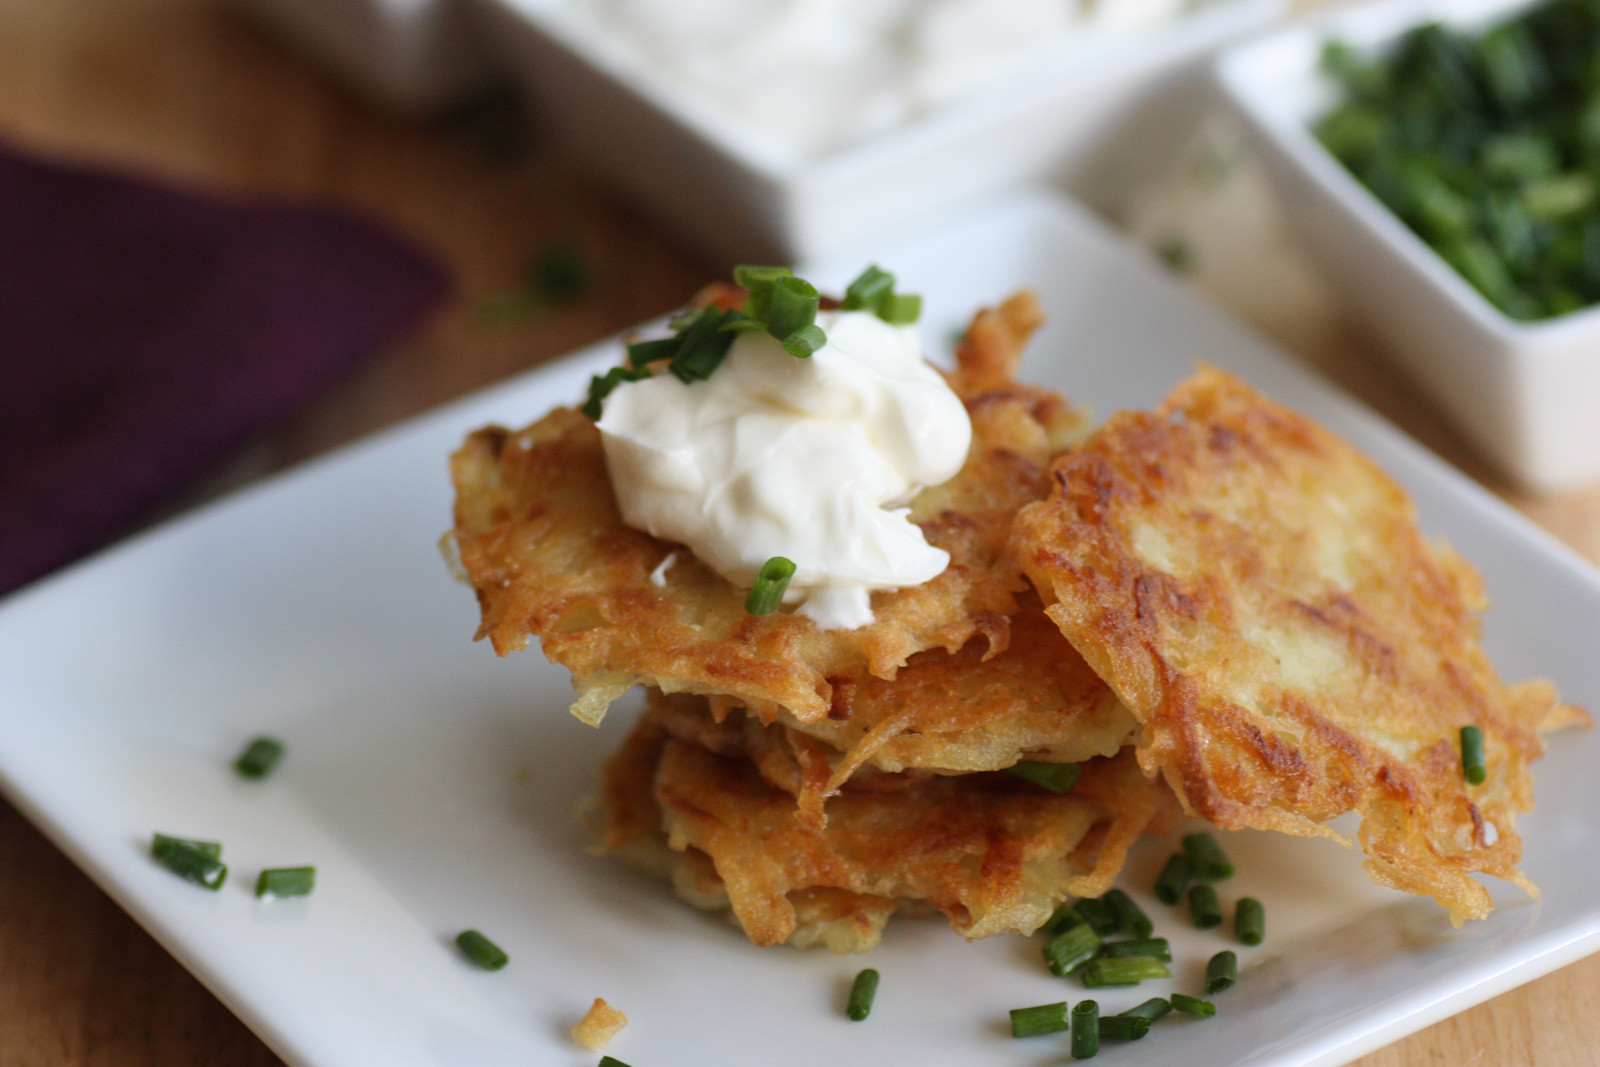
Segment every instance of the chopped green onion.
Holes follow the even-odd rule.
[[[1154,895],[1162,902],[1169,905],[1177,904],[1192,876],[1192,866],[1187,856],[1182,853],[1176,853],[1168,859],[1153,888]]]
[[[308,895],[313,891],[315,879],[315,866],[304,866],[300,867],[265,869],[260,872],[255,891],[257,897],[280,897]]]
[[[896,293],[888,296],[881,302],[878,312],[878,317],[890,325],[910,325],[916,323],[920,317],[922,309],[922,297],[917,294],[902,294]]]
[[[781,345],[788,354],[797,358],[808,358],[826,344],[826,335],[820,327],[810,324],[799,329],[782,339]]]
[[[1230,988],[1237,981],[1237,956],[1232,950],[1225,950],[1214,955],[1208,962],[1206,970],[1205,989],[1208,994],[1213,994]]]
[[[1067,1002],[1054,1003],[1010,1010],[1013,1038],[1024,1038],[1067,1031],[1070,1026]]]
[[[581,408],[582,413],[592,420],[598,420],[602,414],[602,402],[621,382],[641,380],[650,376],[650,371],[642,368],[635,369],[622,366],[612,368],[604,374],[592,377],[588,393],[588,399]]]
[[[1115,914],[1109,905],[1098,899],[1084,899],[1077,902],[1074,909],[1081,919],[1095,931],[1101,937],[1119,931],[1120,925]]]
[[[456,944],[467,958],[478,967],[491,971],[503,968],[509,961],[508,955],[484,935],[475,929],[469,929],[460,933],[456,939]]]
[[[653,339],[631,343],[626,348],[628,365],[635,369],[642,369],[657,361],[669,359],[675,354],[679,346],[679,339],[675,336],[663,338]]]
[[[604,1055],[599,1062],[598,1067],[628,1067],[630,1066],[617,1059],[609,1055]]]
[[[1207,1000],[1179,993],[1173,993],[1170,998],[1171,1007],[1175,1011],[1186,1014],[1203,1017],[1210,1017],[1216,1015],[1216,1008],[1214,1004]]]
[[[1460,728],[1460,742],[1463,773],[1466,780],[1473,785],[1484,783],[1487,775],[1484,746],[1484,738],[1480,728],[1471,725]]]
[[[1085,988],[1101,988],[1136,985],[1142,981],[1170,977],[1171,972],[1164,962],[1152,956],[1135,956],[1119,958],[1099,958],[1092,961],[1080,971],[1080,978]]]
[[[1257,898],[1243,897],[1237,902],[1234,923],[1234,935],[1240,943],[1253,946],[1261,944],[1264,939],[1265,929],[1264,905]]]
[[[1100,938],[1088,924],[1078,924],[1070,927],[1043,946],[1043,957],[1051,973],[1059,977],[1064,977],[1093,959],[1103,945]]]
[[[222,848],[220,843],[181,838],[159,833],[154,833],[151,849],[152,856],[167,869],[187,880],[212,890],[220,889],[226,879],[228,868],[219,860]]]
[[[668,364],[668,371],[685,384],[708,378],[720,365],[734,339],[732,334],[721,330],[723,324],[740,313],[707,306],[687,324],[677,336],[678,350]]]
[[[745,607],[748,614],[762,616],[775,612],[781,604],[789,582],[795,572],[795,564],[784,557],[776,556],[769,559],[762,567],[747,597]]]
[[[765,319],[768,331],[774,338],[782,341],[805,327],[813,325],[820,301],[816,288],[802,279],[790,275],[776,279],[771,286],[770,302]]]
[[[1113,888],[1105,893],[1101,899],[1109,906],[1116,917],[1121,930],[1140,938],[1149,938],[1153,932],[1153,923],[1134,900],[1124,890]]]
[[[1070,902],[1064,902],[1056,907],[1051,916],[1039,929],[1040,933],[1053,936],[1074,926],[1083,925],[1083,921],[1074,910],[1074,904]]]
[[[1209,929],[1222,923],[1224,917],[1215,889],[1208,884],[1201,883],[1191,886],[1188,891],[1188,902],[1192,921],[1196,928]]]
[[[1185,835],[1182,841],[1184,852],[1190,861],[1194,877],[1207,881],[1225,880],[1234,874],[1234,866],[1210,832],[1198,832]]]
[[[1034,783],[1054,793],[1060,794],[1069,791],[1076,783],[1081,775],[1082,768],[1080,764],[1072,763],[1050,763],[1024,760],[1014,764],[1005,769],[1010,773]]]
[[[251,779],[261,779],[271,773],[284,754],[284,745],[276,739],[264,735],[251,740],[234,762],[234,768],[239,775]]]
[[[1172,958],[1169,940],[1163,938],[1144,938],[1105,943],[1099,953],[1100,957],[1109,959],[1136,956],[1150,956],[1169,963]]]
[[[1098,1020],[1098,1035],[1101,1041],[1130,1041],[1140,1039],[1147,1035],[1151,1024],[1150,1020],[1140,1016],[1120,1014],[1111,1016],[1101,1016]]]
[[[1099,1049],[1099,1015],[1097,1002],[1091,999],[1081,1001],[1072,1009],[1070,1047],[1074,1059],[1087,1059],[1095,1056]]]
[[[853,310],[876,309],[883,298],[892,293],[895,281],[894,275],[881,269],[875,265],[871,265],[849,284],[840,305],[843,310]]]
[[[1120,1013],[1122,1016],[1143,1018],[1148,1021],[1153,1022],[1169,1013],[1173,1010],[1172,1004],[1165,998],[1156,997],[1150,999],[1131,1009]]]
[[[849,995],[846,1014],[852,1021],[861,1021],[867,1018],[871,1010],[879,982],[879,971],[869,968],[859,972],[855,978]]]

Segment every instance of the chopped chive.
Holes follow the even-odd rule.
[[[1209,929],[1218,925],[1223,921],[1223,913],[1215,890],[1211,885],[1202,883],[1191,886],[1188,891],[1188,903],[1193,924],[1200,929]]]
[[[882,299],[893,291],[895,279],[893,274],[882,270],[875,265],[871,265],[849,284],[840,305],[842,310],[876,309]]]
[[[479,967],[490,971],[502,969],[509,961],[508,955],[484,935],[475,929],[469,929],[460,933],[456,939],[456,944],[470,961]]]
[[[1156,997],[1148,1000],[1131,1009],[1121,1013],[1123,1016],[1144,1018],[1148,1021],[1153,1022],[1174,1010],[1172,1004],[1165,998]]]
[[[1213,994],[1230,988],[1237,981],[1237,956],[1232,950],[1225,950],[1214,955],[1208,962],[1206,970],[1205,989],[1208,994]]]
[[[776,556],[769,559],[762,567],[747,597],[745,608],[749,614],[763,616],[775,612],[781,604],[789,582],[795,572],[795,564],[786,557]]]
[[[686,384],[708,378],[720,365],[734,339],[732,335],[721,331],[720,327],[736,312],[726,312],[708,305],[684,327],[677,337],[678,349],[668,365],[668,370]]]
[[[315,866],[304,866],[302,867],[263,869],[259,874],[255,893],[257,897],[282,897],[307,895],[311,893],[315,883]]]
[[[1173,993],[1170,998],[1171,1007],[1174,1011],[1186,1014],[1203,1017],[1210,1017],[1216,1015],[1216,1008],[1214,1004],[1207,1000],[1180,993]]]
[[[642,369],[651,363],[670,358],[675,354],[679,346],[678,338],[674,336],[630,343],[626,348],[628,365],[635,369]]]
[[[1139,938],[1149,938],[1153,932],[1153,923],[1134,900],[1124,890],[1113,888],[1100,898],[1111,908],[1117,919],[1120,929]]]
[[[587,401],[581,407],[582,413],[592,420],[598,420],[602,414],[602,402],[621,383],[627,381],[637,381],[649,377],[650,373],[647,369],[618,366],[610,369],[606,374],[592,377],[589,388]]]
[[[628,1067],[630,1066],[617,1059],[609,1055],[604,1055],[599,1062],[598,1067]]]
[[[234,768],[240,776],[250,779],[261,779],[271,773],[283,756],[285,749],[281,741],[267,736],[261,736],[251,740],[234,762]]]
[[[1253,946],[1261,944],[1264,939],[1265,927],[1264,906],[1257,898],[1243,897],[1237,902],[1234,923],[1234,935],[1240,943]]]
[[[823,330],[814,324],[810,324],[799,329],[782,340],[781,345],[788,354],[797,358],[808,358],[826,344],[826,336]]]
[[[1068,1031],[1070,1024],[1067,1002],[1054,1003],[1010,1010],[1013,1038],[1024,1038]]]
[[[916,323],[920,317],[922,308],[922,297],[917,294],[906,294],[894,293],[884,298],[879,305],[878,317],[890,325],[908,325]]]
[[[1095,1056],[1099,1049],[1099,1015],[1097,1002],[1090,999],[1081,1001],[1072,1009],[1070,1047],[1074,1059],[1087,1059]]]
[[[745,307],[746,314],[752,319],[765,323],[769,312],[773,285],[781,278],[792,275],[788,268],[765,266],[736,266],[733,275],[736,283],[747,290],[748,297]]]
[[[1065,793],[1075,785],[1081,775],[1081,765],[1073,763],[1050,763],[1024,760],[1005,768],[1009,773],[1029,781],[1057,794]]]
[[[1142,981],[1170,977],[1172,973],[1163,961],[1151,956],[1136,956],[1119,958],[1099,958],[1092,961],[1080,972],[1080,978],[1085,988],[1103,988],[1136,985]]]
[[[803,328],[813,325],[820,301],[819,293],[811,284],[799,278],[790,275],[778,278],[772,283],[765,322],[769,333],[781,342]]]
[[[1098,1020],[1098,1035],[1101,1041],[1130,1041],[1140,1039],[1147,1035],[1151,1024],[1150,1020],[1140,1016],[1120,1014],[1111,1016],[1101,1016]]]
[[[167,869],[185,879],[212,890],[220,889],[226,879],[228,867],[220,861],[221,843],[180,838],[156,832],[152,840],[151,852],[153,857]]]
[[[869,968],[861,971],[856,975],[849,995],[846,1014],[848,1018],[854,1021],[861,1021],[867,1018],[871,1010],[879,982],[879,971]]]
[[[1092,960],[1101,948],[1102,940],[1088,924],[1081,923],[1069,927],[1043,946],[1043,957],[1051,973],[1062,978]]]
[[[1153,887],[1154,894],[1163,904],[1176,905],[1182,897],[1183,892],[1192,877],[1192,866],[1187,856],[1182,853],[1175,853],[1168,860]]]
[[[1207,881],[1225,880],[1234,874],[1234,866],[1210,832],[1198,832],[1185,835],[1182,841],[1184,852],[1190,862],[1194,877]]]
[[[1079,917],[1099,935],[1103,937],[1120,930],[1120,923],[1109,905],[1098,899],[1083,899],[1078,901],[1074,908]]]
[[[1056,907],[1051,916],[1039,929],[1040,933],[1053,936],[1062,932],[1074,926],[1083,925],[1083,921],[1074,910],[1074,904],[1070,902],[1064,902]]]
[[[1105,943],[1099,953],[1100,958],[1110,959],[1137,956],[1149,956],[1169,963],[1172,958],[1169,940],[1163,938],[1143,938]]]
[[[1460,743],[1463,773],[1466,780],[1471,784],[1480,784],[1485,781],[1487,773],[1485,758],[1483,733],[1479,727],[1470,725],[1460,728]]]

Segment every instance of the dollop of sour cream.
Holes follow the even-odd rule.
[[[942,483],[959,472],[971,442],[971,423],[960,400],[924,358],[916,327],[890,325],[869,312],[830,311],[816,315],[828,341],[809,358],[795,358],[764,332],[741,333],[720,367],[706,379],[686,385],[669,373],[618,386],[606,399],[599,422],[609,472],[624,522],[661,538],[682,543],[733,584],[748,588],[767,559],[782,555],[797,565],[784,599],[826,629],[854,628],[871,622],[870,592],[917,585],[938,575],[950,562],[947,552],[930,545],[909,518],[908,502],[921,488]]]

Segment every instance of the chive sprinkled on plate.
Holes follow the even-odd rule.
[[[846,1013],[848,1018],[854,1021],[861,1021],[866,1019],[870,1013],[879,983],[879,971],[869,968],[859,972],[853,981],[848,1000]]]
[[[1460,729],[1460,743],[1463,774],[1467,782],[1474,785],[1484,783],[1487,774],[1484,745],[1484,738],[1480,727],[1468,725]]]
[[[1064,977],[1095,958],[1102,945],[1101,939],[1087,923],[1078,922],[1054,937],[1043,948],[1043,955],[1048,969],[1058,977]]]
[[[796,568],[793,562],[784,557],[776,556],[769,559],[762,567],[747,597],[745,607],[748,614],[760,616],[772,614],[781,606],[784,594]]]
[[[1261,944],[1264,939],[1265,929],[1265,917],[1264,906],[1258,899],[1251,897],[1243,897],[1236,904],[1234,924],[1234,936],[1240,943],[1252,946]]]
[[[1109,1016],[1101,1016],[1098,1020],[1098,1035],[1101,1041],[1130,1041],[1140,1039],[1147,1035],[1151,1024],[1150,1020],[1141,1016],[1120,1014]]]
[[[492,971],[502,969],[509,961],[509,956],[477,929],[469,929],[461,932],[455,939],[458,947],[467,958],[478,967]]]
[[[308,895],[312,892],[315,882],[315,866],[310,866],[265,869],[260,872],[256,886],[255,895],[259,898],[271,898]]]
[[[1136,956],[1149,956],[1169,963],[1172,958],[1170,944],[1166,938],[1141,938],[1121,941],[1109,942],[1103,945],[1099,953],[1101,958],[1122,958]]]
[[[1078,901],[1074,908],[1076,914],[1101,937],[1117,932],[1120,928],[1120,923],[1110,906],[1100,899],[1088,898]]]
[[[1193,874],[1191,862],[1186,855],[1180,852],[1172,855],[1165,864],[1153,887],[1153,893],[1163,904],[1176,905],[1182,897],[1184,890],[1191,880]]]
[[[1180,993],[1173,993],[1170,998],[1171,1007],[1175,1012],[1202,1017],[1210,1017],[1216,1015],[1216,1007],[1211,1001]]]
[[[226,880],[228,868],[220,859],[222,848],[220,843],[176,837],[158,832],[154,834],[150,853],[163,867],[187,880],[211,890],[218,890]]]
[[[1110,889],[1100,898],[1111,910],[1115,916],[1122,931],[1140,939],[1150,938],[1153,932],[1153,923],[1134,900],[1124,891],[1117,888]]]
[[[1206,970],[1205,989],[1208,994],[1213,994],[1230,988],[1237,981],[1237,956],[1232,950],[1225,950],[1214,955],[1208,962]]]
[[[628,1067],[630,1066],[610,1055],[604,1055],[599,1062],[598,1067]]]
[[[1211,833],[1202,831],[1185,835],[1182,840],[1183,852],[1189,859],[1194,877],[1207,881],[1220,881],[1231,877],[1234,873],[1233,864]]]
[[[1156,997],[1143,1002],[1136,1007],[1120,1013],[1123,1016],[1140,1017],[1152,1022],[1170,1013],[1173,1009],[1172,1004],[1166,998]]]
[[[1078,975],[1086,988],[1103,988],[1138,985],[1141,981],[1171,977],[1171,972],[1164,962],[1152,956],[1134,956],[1117,958],[1097,958],[1088,963]]]
[[[1023,1038],[1063,1032],[1070,1028],[1070,1020],[1066,1001],[1024,1008],[1012,1009],[1010,1013],[1013,1038]]]
[[[259,780],[270,774],[281,760],[285,751],[283,743],[275,738],[264,736],[259,736],[251,740],[236,758],[233,765],[235,770],[240,776],[254,780]]]
[[[1188,903],[1192,922],[1197,929],[1209,929],[1221,924],[1224,918],[1222,909],[1215,889],[1210,884],[1200,883],[1190,887],[1188,891]]]
[[[1072,1010],[1070,1047],[1074,1059],[1087,1059],[1095,1056],[1099,1049],[1099,1013],[1098,1004],[1094,999],[1080,1001]]]
[[[1057,794],[1065,793],[1075,785],[1081,775],[1081,765],[1074,763],[1053,763],[1023,760],[1005,769],[1013,775],[1022,778]]]

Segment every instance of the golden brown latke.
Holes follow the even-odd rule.
[[[525,647],[530,636],[540,638],[546,656],[570,669],[578,696],[572,711],[586,722],[597,723],[615,697],[641,681],[671,691],[724,695],[768,715],[784,708],[801,722],[824,719],[835,702],[834,678],[892,677],[912,654],[935,647],[953,652],[980,636],[993,653],[1005,649],[1016,593],[1027,586],[1010,548],[1010,524],[1018,507],[1047,491],[1049,460],[1085,430],[1084,417],[1053,392],[1019,384],[1011,378],[1024,342],[1039,320],[1036,303],[1026,293],[975,319],[951,380],[972,416],[974,436],[967,463],[952,481],[920,492],[910,510],[929,542],[951,553],[951,565],[927,584],[873,595],[874,623],[852,631],[823,631],[808,618],[784,612],[758,618],[744,612],[745,594],[700,563],[686,550],[624,525],[614,502],[598,433],[590,419],[563,408],[518,433],[495,426],[471,434],[450,464],[457,495],[453,539],[464,571],[477,593],[482,613],[480,630],[501,654]],[[650,578],[671,557],[660,585]]]
[[[670,875],[682,896],[703,907],[727,906],[751,940],[760,945],[823,941],[839,952],[869,948],[890,913],[906,905],[937,909],[968,939],[1009,931],[1032,932],[1065,896],[1099,896],[1112,884],[1132,843],[1162,808],[1167,790],[1143,776],[1130,752],[1088,763],[1077,787],[1060,796],[1006,774],[983,774],[928,778],[891,791],[847,790],[830,801],[828,828],[818,833],[795,820],[794,797],[766,782],[747,760],[720,756],[691,742],[676,739],[646,717],[604,771],[600,812],[601,848]],[[663,863],[657,843],[661,832],[680,861]]]
[[[1514,817],[1533,805],[1528,763],[1541,753],[1540,728],[1582,713],[1558,706],[1554,687],[1542,681],[1503,686],[1480,645],[1478,614],[1486,606],[1480,578],[1454,551],[1421,535],[1407,493],[1346,442],[1216,369],[1202,369],[1153,412],[1121,413],[1055,466],[1053,496],[1022,511],[1017,524],[1019,553],[1064,633],[1124,701],[1143,727],[1137,751],[1147,771],[1164,775],[1188,811],[1224,827],[1252,827],[1340,838],[1321,823],[1347,810],[1359,812],[1368,873],[1378,883],[1436,898],[1457,922],[1489,913],[1492,898],[1469,872],[1485,871],[1536,892],[1515,867],[1521,855]],[[1458,729],[1471,723],[1484,732],[1490,776],[1478,787],[1465,782],[1459,759]]]

